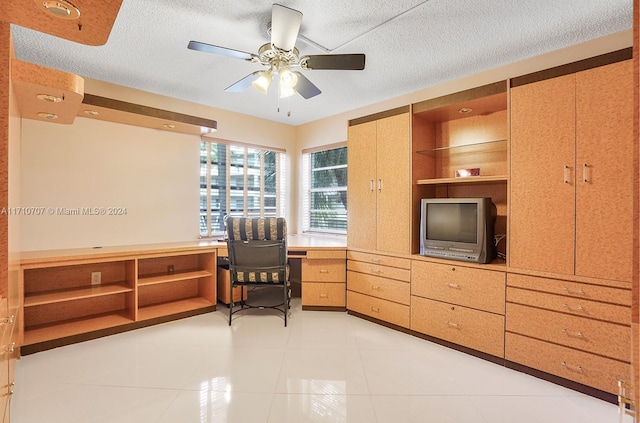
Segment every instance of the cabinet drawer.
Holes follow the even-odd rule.
[[[342,259],[343,264],[346,260],[346,250],[307,250],[305,257],[308,259]]]
[[[322,306],[345,307],[346,303],[346,283],[332,283],[304,282],[302,288],[302,306]]]
[[[504,314],[505,292],[505,273],[503,272],[463,267],[455,265],[447,265],[414,260],[412,271],[411,294],[419,296],[500,314]]]
[[[622,305],[631,306],[632,302],[632,296],[630,288],[628,289],[615,288],[589,284],[523,275],[515,274],[507,274],[507,285],[510,286],[545,292],[561,295]]]
[[[507,308],[506,330],[570,347],[624,361],[630,362],[631,344],[630,345],[631,331],[630,327],[588,319],[520,305],[508,303]]]
[[[349,290],[395,302],[410,305],[410,285],[409,283],[356,272],[348,271],[348,288]]]
[[[351,291],[347,291],[347,308],[352,311],[356,312],[387,322],[406,328],[409,328],[410,311],[408,306],[365,295]]]
[[[406,269],[410,269],[411,265],[411,260],[397,257],[392,257],[388,256],[365,253],[350,251],[347,254],[347,259],[354,260],[378,265],[394,267]]]
[[[625,325],[631,325],[631,308],[627,306],[618,305],[596,302],[574,297],[564,296],[540,292],[526,290],[512,287],[507,287],[507,302],[522,304],[578,316],[592,318]]]
[[[379,265],[356,261],[350,260],[347,263],[347,270],[366,274],[408,282],[410,281],[411,273],[410,269],[403,269]]]
[[[565,347],[507,332],[505,346],[505,359],[558,376],[614,394],[618,392],[617,380],[631,380],[631,368],[629,364]]]
[[[302,261],[302,281],[327,282],[339,282],[344,283],[346,280],[346,261],[339,259],[306,259]]]
[[[504,357],[504,316],[476,310],[428,299],[411,296],[411,329],[435,337],[499,357]]]

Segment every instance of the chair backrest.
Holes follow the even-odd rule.
[[[227,238],[232,241],[237,240],[286,240],[286,220],[283,218],[244,218],[228,216],[225,219]]]
[[[227,240],[230,274],[232,281],[242,283],[284,283],[286,279],[287,252],[286,247],[286,222],[284,218],[240,218],[228,216],[225,220],[227,235]]]

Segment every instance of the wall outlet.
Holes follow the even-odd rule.
[[[101,272],[92,272],[91,275],[91,285],[100,285],[101,283]]]

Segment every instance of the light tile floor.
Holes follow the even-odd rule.
[[[288,328],[283,327],[282,317],[255,310],[234,318],[233,327],[228,326],[225,306],[219,306],[217,312],[25,356],[17,364],[15,393],[12,400],[11,423],[65,423],[228,422],[301,423],[305,422],[406,423],[472,422],[479,423],[618,423],[617,406],[468,355],[343,313],[301,311],[299,299],[295,299]]]

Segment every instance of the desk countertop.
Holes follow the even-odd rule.
[[[217,240],[199,240],[193,241],[147,244],[112,246],[49,250],[25,251],[20,254],[22,265],[51,262],[63,262],[90,259],[124,257],[128,256],[200,250],[206,251],[221,248],[226,248],[226,242]],[[346,249],[346,237],[341,236],[298,234],[292,234],[287,237],[287,249]]]

